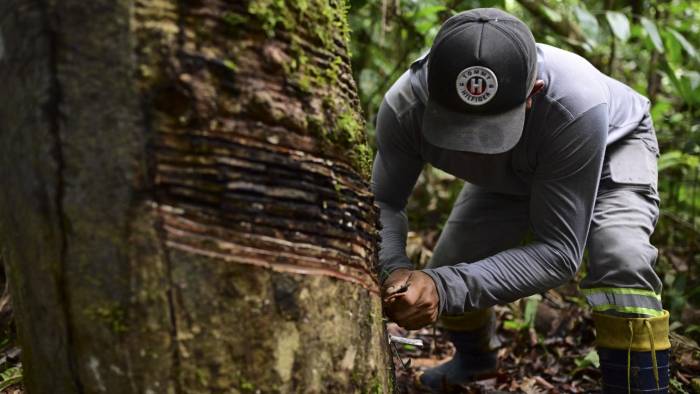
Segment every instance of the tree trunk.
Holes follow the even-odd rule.
[[[0,4],[0,177],[5,189],[0,195],[0,243],[8,267],[29,393],[84,393],[317,392],[390,391],[392,376],[375,276],[377,214],[366,181],[370,160],[347,50],[348,34],[344,0],[266,1],[180,0],[3,0]]]

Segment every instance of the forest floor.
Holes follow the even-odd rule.
[[[495,311],[499,322],[497,333],[501,346],[498,352],[499,367],[495,373],[471,384],[459,387],[450,387],[448,393],[485,393],[518,392],[530,394],[551,393],[600,393],[600,373],[598,369],[598,357],[594,347],[594,332],[590,311],[576,294],[575,283],[548,292],[541,296],[537,295],[506,306],[496,306]],[[395,335],[423,340],[424,348],[419,348],[409,345],[398,345],[394,360],[399,392],[411,394],[423,392],[413,383],[420,372],[448,360],[455,350],[439,328],[432,327],[414,331],[407,331],[392,323],[388,327],[389,332]],[[672,350],[671,393],[700,393],[700,346],[689,338],[672,334]]]

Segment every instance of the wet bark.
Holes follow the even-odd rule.
[[[102,0],[7,0],[0,3],[0,176],[6,189],[0,194],[0,245],[8,267],[25,370],[25,383],[29,393],[334,392],[388,392],[391,387],[391,372],[373,266],[376,258],[376,213],[366,179],[369,160],[347,49],[347,25],[343,1]]]

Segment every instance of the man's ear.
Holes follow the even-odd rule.
[[[526,109],[530,109],[532,106],[532,98],[544,88],[545,84],[543,80],[536,80],[532,89],[527,99]]]

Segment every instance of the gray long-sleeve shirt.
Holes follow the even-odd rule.
[[[382,238],[379,259],[381,281],[396,268],[413,268],[405,253],[408,226],[405,210],[407,200],[424,165],[428,163],[468,182],[498,193],[529,196],[531,229],[534,237],[532,243],[504,251],[477,262],[423,270],[435,280],[440,298],[441,313],[454,314],[507,302],[554,287],[571,278],[579,267],[589,228],[607,146],[623,138],[635,129],[649,109],[649,101],[625,85],[602,74],[581,56],[543,44],[538,44],[538,78],[545,82],[544,91],[534,97],[533,107],[529,110],[521,139],[513,149],[503,154],[477,154],[444,149],[428,144],[421,131],[422,118],[427,96],[427,77],[425,57],[417,61],[394,84],[386,94],[378,114],[376,130],[378,149],[373,168],[372,187],[381,210]]]

